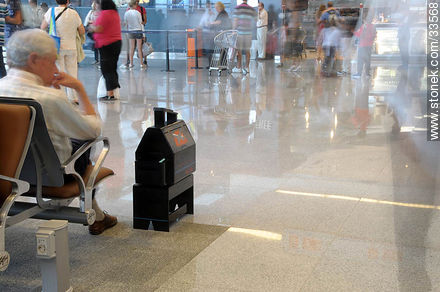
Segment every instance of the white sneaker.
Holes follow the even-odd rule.
[[[249,70],[249,68],[243,68],[242,71],[243,76],[244,75],[248,74]]]
[[[240,73],[243,71],[239,68],[236,67],[232,69],[232,73]]]

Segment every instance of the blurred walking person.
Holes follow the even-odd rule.
[[[342,60],[342,65],[341,72],[339,72],[339,75],[351,74],[351,63],[353,47],[353,20],[349,18],[344,18],[340,20],[341,36],[340,49]]]
[[[250,54],[250,50],[252,42],[252,31],[255,26],[254,22],[257,17],[256,11],[252,7],[247,4],[247,0],[243,0],[241,4],[235,7],[233,14],[234,21],[232,27],[238,31],[237,44],[237,66],[231,70],[233,73],[237,73],[242,72],[244,76],[249,73]],[[242,57],[244,51],[245,57],[245,66],[242,70]]]
[[[336,74],[335,63],[336,65],[336,57],[339,50],[340,49],[341,33],[340,29],[338,27],[338,21],[335,15],[332,15],[328,20],[328,26],[322,30],[322,35],[323,43],[322,43],[324,55],[325,55],[324,61],[322,65],[322,73],[328,77],[332,76]]]
[[[281,13],[279,15],[280,21],[281,23],[280,28],[279,39],[280,37],[281,57],[280,64],[277,65],[277,68],[280,68],[284,66],[284,64],[286,56],[287,36],[288,23],[289,19],[289,12],[285,3],[282,3],[281,9]]]
[[[107,91],[107,95],[100,99],[104,101],[115,99],[114,91],[120,87],[117,70],[117,63],[118,61],[122,43],[121,33],[120,18],[115,3],[111,0],[101,0],[101,11],[94,24],[90,26],[90,31],[94,32],[94,36],[97,48],[99,48],[101,71],[104,77]]]
[[[299,2],[292,0],[287,1],[287,7],[289,12],[288,16],[286,35],[285,51],[284,55],[285,59],[292,59],[292,64],[288,70],[291,72],[299,71],[301,67],[299,59],[301,55],[303,48],[302,42],[305,37],[305,32],[302,28],[302,13],[298,8]]]
[[[99,15],[99,5],[100,4],[95,1],[93,1],[91,5],[91,9],[88,13],[85,19],[84,24],[85,27],[87,31],[88,31],[89,26],[94,24],[93,23],[95,22]],[[93,33],[89,32],[88,32],[86,36],[93,40],[93,48],[94,54],[95,64],[99,64],[99,51],[94,42]]]
[[[326,10],[326,6],[323,4],[321,4],[315,15],[316,29],[316,33],[315,37],[317,56],[317,60],[320,61],[322,60],[322,41],[321,34],[323,27],[324,29],[324,25],[321,21],[321,17],[325,10]]]
[[[5,39],[4,35],[5,27],[5,23],[19,23],[21,22],[21,18],[14,17],[10,17],[8,7],[5,1],[6,0],[0,0],[0,78],[4,78],[7,74],[4,62],[3,51],[3,47],[5,44]]]
[[[202,31],[202,45],[203,53],[208,56],[208,62],[210,63],[212,57],[213,49],[213,43],[214,33],[211,27],[211,23],[215,21],[217,14],[218,13],[214,12],[209,1],[206,2],[206,7],[205,11],[200,20],[199,24],[198,29]]]
[[[365,66],[365,71],[368,77],[370,76],[372,48],[376,38],[377,33],[375,26],[372,22],[372,17],[368,15],[368,18],[364,18],[363,23],[359,29],[353,34],[359,38],[358,56],[357,63],[357,73],[351,77],[356,78],[361,78]]]
[[[266,43],[268,27],[268,14],[266,10],[264,8],[264,3],[260,2],[259,1],[258,7],[258,11],[257,32],[257,37],[258,47],[257,45],[258,56],[257,60],[262,60],[266,58]]]

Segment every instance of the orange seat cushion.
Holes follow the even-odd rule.
[[[16,173],[21,159],[24,153],[26,141],[28,136],[31,115],[31,111],[29,107],[24,105],[0,104],[0,174],[12,178],[16,178]],[[6,199],[11,194],[12,186],[9,182],[0,180],[0,208]]]
[[[80,195],[80,190],[77,182],[74,180],[67,183],[61,187],[43,187],[43,197],[52,198],[61,198],[66,199],[76,197]],[[95,186],[103,179],[114,174],[113,170],[105,167],[101,167],[100,171],[96,177],[94,185]],[[90,164],[87,168],[85,174],[83,175],[83,179],[86,186],[90,176],[90,175],[94,167]],[[35,190],[33,187],[32,193],[35,194]]]

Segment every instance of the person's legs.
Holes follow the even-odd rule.
[[[343,72],[348,73],[350,72],[351,66],[351,54],[352,50],[351,45],[351,38],[342,38],[342,48],[341,48],[343,60],[342,69]]]
[[[110,53],[110,61],[109,68],[110,70],[109,75],[109,79],[108,83],[106,78],[106,84],[108,96],[113,96],[113,90],[119,88],[120,88],[119,82],[118,80],[117,65],[119,57],[121,50],[121,41],[118,41],[110,45],[111,46]]]
[[[237,52],[237,66],[235,66],[239,69],[241,69],[242,63],[242,52],[240,48]]]
[[[324,60],[322,64],[322,72],[327,74],[329,72],[330,60],[331,59],[330,48],[328,47],[323,47],[324,56]]]
[[[245,35],[243,41],[243,48],[245,52],[245,65],[244,69],[247,71],[243,73],[247,73],[249,72],[250,56],[250,51],[252,44],[252,36],[250,35]]]
[[[402,63],[402,67],[403,69],[407,69],[409,64],[409,37],[404,36],[400,36],[398,42],[401,59]]]
[[[143,56],[143,64],[147,66],[148,65],[147,62],[147,56]],[[147,39],[145,35],[143,35],[142,44],[143,47],[143,44],[147,42]]]
[[[69,50],[66,54],[64,60],[65,72],[71,76],[77,79],[78,69],[77,54],[76,50]],[[66,91],[69,100],[73,101],[77,101],[77,96],[76,91],[70,88],[67,88]]]
[[[136,39],[137,50],[139,59],[141,66],[142,68],[143,66],[143,62],[142,45],[142,38],[138,39]]]
[[[96,48],[93,49],[94,53],[94,56],[95,62],[99,62],[99,50]]]
[[[267,31],[267,27],[262,27],[257,29],[258,50],[258,58],[263,59],[267,58],[266,57],[266,49]]]
[[[330,47],[330,61],[328,73],[331,74],[335,73],[335,69],[336,55],[336,47],[332,47],[334,46]]]
[[[130,51],[130,46],[129,37],[128,39],[129,34],[128,33],[124,33],[123,36],[124,43],[125,43],[127,48],[126,49],[126,58],[125,67],[128,67],[130,63],[129,53]]]
[[[85,172],[87,167],[91,162],[90,161],[90,153],[91,153],[90,149],[89,149],[77,159],[75,163],[74,168],[77,173],[82,176]],[[72,155],[84,144],[88,141],[85,140],[71,139],[72,151]]]
[[[64,72],[65,72],[65,55],[66,55],[65,51],[60,50],[56,63],[59,71]]]
[[[90,159],[90,149],[89,149],[82,155],[76,160],[74,167],[75,171],[81,176],[85,174],[87,167],[91,162]],[[92,209],[96,210],[95,211],[96,215],[96,219],[97,221],[101,221],[103,220],[105,216],[103,212],[97,203],[94,197],[95,197],[93,192]],[[71,139],[72,149],[72,155],[84,144],[88,141],[83,140]],[[75,179],[70,176],[65,176],[65,182],[73,181]]]
[[[0,48],[0,78],[2,78],[6,76],[7,74],[4,62],[3,53],[3,49],[1,45]]]
[[[262,55],[263,48],[262,37],[262,28],[257,28],[257,57],[260,59]]]
[[[129,41],[129,65],[132,66],[134,65],[133,62],[135,47],[135,39],[130,38]]]
[[[64,50],[60,50],[56,63],[59,71],[62,72],[66,72],[66,64],[67,52]],[[73,101],[72,96],[69,96],[69,88],[63,87],[65,86],[60,86],[62,90],[64,90],[70,101]]]
[[[103,75],[106,82],[107,94],[108,97],[114,96],[113,90],[120,87],[118,80],[117,68],[117,64],[121,48],[121,40],[111,44],[107,46],[100,48],[101,66],[101,71]]]
[[[357,69],[357,75],[362,75],[363,71],[364,64],[365,60],[365,49],[364,47],[360,47],[358,51]]]
[[[366,73],[369,77],[370,76],[371,64],[371,54],[372,48],[370,47],[366,47],[365,50],[365,67]]]
[[[249,49],[245,51],[246,57],[246,63],[245,67],[248,71],[249,67],[250,61],[250,51]]]

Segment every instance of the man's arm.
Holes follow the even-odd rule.
[[[77,29],[79,34],[81,35],[85,34],[85,28],[83,24],[80,24]]]
[[[10,13],[12,10],[14,15],[13,17],[7,16],[5,17],[5,21],[8,23],[12,24],[17,25],[21,24],[23,21],[23,19],[21,11],[21,1],[19,0],[10,0],[8,4]]]
[[[8,16],[5,17],[5,19],[6,23],[11,24],[18,25],[22,23],[22,18],[21,11],[19,10],[14,13],[14,17]]]

